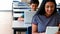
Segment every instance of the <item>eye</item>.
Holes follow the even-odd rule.
[[[56,6],[51,6],[51,8],[54,8]]]
[[[46,8],[49,8],[49,6],[46,6]]]

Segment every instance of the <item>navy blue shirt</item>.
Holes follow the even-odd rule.
[[[32,23],[33,24],[37,25],[38,27],[38,32],[41,33],[46,31],[46,27],[49,26],[57,26],[60,22],[60,15],[56,14],[53,15],[48,18],[46,16],[42,15],[37,15],[33,16]]]

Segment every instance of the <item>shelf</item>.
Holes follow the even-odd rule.
[[[60,9],[60,6],[58,6],[56,7]]]
[[[24,13],[24,11],[20,11],[20,12],[15,11],[12,13],[20,13],[18,14],[23,13]]]
[[[20,17],[24,14],[22,13],[18,14],[20,13],[13,13],[13,17]]]
[[[18,11],[16,12],[25,11],[30,11],[30,9],[13,9],[13,11]]]
[[[13,6],[13,8],[31,8],[28,6]]]

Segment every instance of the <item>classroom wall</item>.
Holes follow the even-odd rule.
[[[12,10],[0,10],[0,34],[13,34],[13,29],[12,28],[13,22],[11,21],[13,21],[12,17],[13,18],[12,14]],[[25,32],[21,32],[21,34],[25,34]],[[16,34],[19,34],[17,31]]]
[[[21,2],[30,2],[30,0],[21,0]]]
[[[13,34],[12,23],[13,19],[12,21],[12,1],[14,0],[1,0],[0,3],[0,34]],[[59,2],[60,4],[59,0],[56,0],[58,5]],[[41,0],[39,0],[39,2],[43,1]],[[22,0],[25,1],[27,0]],[[41,4],[42,3],[40,3],[40,4]]]
[[[12,25],[12,10],[0,10],[0,34],[13,34]]]

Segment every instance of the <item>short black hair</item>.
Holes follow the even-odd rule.
[[[37,0],[31,0],[30,3],[31,5],[32,3],[35,4],[39,5],[39,1]]]
[[[36,14],[44,15],[45,13],[45,4],[48,2],[53,2],[55,4],[55,8],[53,14],[57,12],[56,5],[56,4],[55,0],[43,0],[40,7],[39,8]]]

